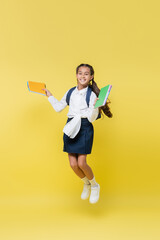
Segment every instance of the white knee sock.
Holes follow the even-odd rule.
[[[89,181],[91,185],[91,187],[98,186],[98,184],[95,180],[95,177],[92,178],[94,179],[89,180]]]
[[[86,184],[90,184],[90,183],[87,177],[85,175],[85,177],[80,179]]]

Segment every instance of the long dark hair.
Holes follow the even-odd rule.
[[[109,102],[105,102],[107,103],[103,106],[99,108],[101,114],[103,112],[104,114],[110,118],[114,117],[113,116],[113,115],[110,111],[110,109],[108,105],[109,104],[112,102],[108,99],[106,100]],[[92,83],[93,84],[89,83],[88,87],[89,86],[96,95],[98,97],[100,90],[97,85],[95,81],[94,82],[94,77],[93,78],[90,82],[93,81],[92,82]],[[80,67],[88,67],[90,70],[90,74],[94,76],[94,72],[94,70],[92,66],[88,64],[80,64],[76,69],[76,74],[78,74],[78,71]]]

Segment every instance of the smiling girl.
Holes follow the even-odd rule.
[[[83,190],[81,195],[81,199],[87,199],[90,194],[89,203],[95,203],[99,200],[100,186],[96,181],[93,172],[91,168],[87,163],[87,154],[91,154],[93,142],[94,132],[92,122],[101,117],[102,110],[107,117],[112,117],[112,113],[111,113],[107,102],[105,106],[98,108],[94,109],[94,106],[98,98],[97,97],[100,90],[94,80],[94,72],[93,67],[88,64],[80,64],[76,69],[77,86],[68,90],[60,101],[59,101],[52,95],[50,91],[45,88],[46,96],[56,112],[60,112],[69,104],[69,111],[67,115],[68,117],[66,124],[63,130],[64,133],[63,138],[64,144],[63,151],[68,153],[70,165],[73,170],[77,176],[81,178],[84,183]]]

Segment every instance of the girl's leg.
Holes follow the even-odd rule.
[[[78,163],[78,154],[70,154],[69,152],[68,156],[69,156],[70,165],[73,170],[81,179],[84,183],[83,190],[81,194],[81,199],[85,200],[86,199],[88,198],[90,193],[91,185],[88,179],[85,175],[82,169],[79,168]]]
[[[68,153],[68,154],[70,165],[73,170],[80,178],[84,178],[85,176],[84,172],[79,168],[78,163],[78,159],[76,154],[72,153]]]
[[[86,159],[87,155],[85,154],[78,154],[78,166],[84,173],[86,177],[90,180],[92,180],[94,176],[92,170],[88,164],[87,165]]]
[[[78,164],[79,168],[83,171],[87,178],[88,178],[91,185],[91,189],[90,200],[89,198],[90,203],[96,203],[99,199],[100,186],[99,185],[95,180],[95,178],[93,174],[92,170],[86,162],[86,157],[87,155],[82,154],[78,154]],[[90,190],[87,190],[86,193],[87,197],[88,195],[88,191]]]

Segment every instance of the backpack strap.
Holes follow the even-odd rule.
[[[87,92],[86,97],[86,101],[89,108],[90,95],[91,97],[92,90],[89,86]]]
[[[74,87],[70,89],[67,94],[66,99],[67,105],[69,105],[70,98],[71,94],[76,87]]]

